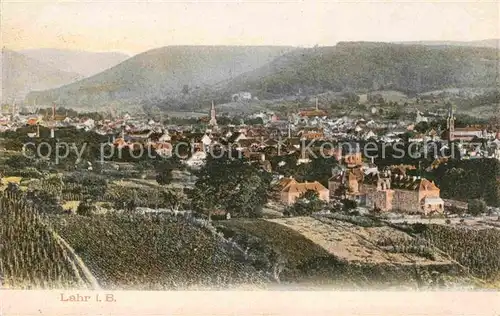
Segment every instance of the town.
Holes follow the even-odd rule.
[[[494,15],[497,5],[490,3],[409,3],[394,6],[393,1],[373,4],[323,2],[312,5],[301,2],[176,3],[164,2],[63,3],[2,2],[2,73],[0,103],[0,289],[53,289],[54,300],[68,307],[96,307],[134,303],[113,291],[234,290],[407,290],[411,291],[500,289],[500,141],[499,42]],[[213,304],[235,303],[223,296]]]
[[[188,120],[191,124],[169,124],[168,120],[158,121],[145,115],[132,116],[127,113],[117,117],[106,113],[79,113],[55,106],[43,109],[41,113],[24,113],[14,105],[5,107],[8,111],[0,118],[2,135],[2,151],[12,157],[6,161],[2,171],[3,186],[15,185],[29,189],[30,174],[43,172],[47,178],[52,173],[84,172],[88,174],[111,175],[124,179],[165,184],[172,182],[176,173],[176,186],[189,190],[196,181],[196,173],[206,165],[207,156],[214,157],[214,150],[227,153],[272,176],[269,191],[279,191],[270,202],[287,215],[295,203],[311,193],[327,205],[339,201],[349,201],[368,211],[414,215],[447,214],[449,209],[464,208],[464,203],[474,200],[472,205],[482,205],[482,214],[488,209],[492,215],[500,215],[496,210],[500,202],[500,196],[489,197],[473,191],[455,194],[446,182],[453,178],[447,169],[443,178],[437,175],[450,164],[464,164],[468,167],[488,159],[494,164],[500,162],[500,132],[494,118],[479,124],[457,127],[453,106],[449,102],[442,107],[442,117],[433,112],[426,115],[418,110],[408,114],[414,119],[402,120],[383,119],[374,112],[358,117],[337,117],[320,107],[316,97],[311,108],[303,108],[284,117],[274,112],[262,112],[249,115],[234,123],[228,115],[219,116],[213,101],[208,116]],[[70,144],[77,146],[77,135],[87,135],[80,138],[93,138],[94,144],[80,142],[80,148],[74,147],[76,156],[70,154]],[[86,198],[83,194],[70,202],[73,206]],[[48,152],[42,153],[40,145],[45,142]],[[232,97],[250,97],[248,93],[241,93]],[[402,154],[397,157],[395,150],[399,145]],[[217,211],[232,214],[231,209]],[[59,143],[65,140],[64,151]],[[366,107],[375,109],[375,103]],[[43,165],[49,170],[37,167]]]

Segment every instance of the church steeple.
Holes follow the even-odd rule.
[[[212,126],[217,126],[216,114],[214,102],[212,101],[211,111],[210,114],[210,118],[209,125]]]
[[[454,132],[455,120],[453,108],[452,104],[449,104],[448,114],[447,121],[448,137],[448,141],[450,141],[450,142],[454,140]]]

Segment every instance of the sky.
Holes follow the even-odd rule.
[[[340,41],[397,41],[446,40],[467,41],[500,38],[500,6],[498,1],[386,1],[368,0],[346,1],[199,1],[83,1],[25,1],[1,0],[0,27],[2,47],[16,50],[35,48],[54,48],[93,51],[116,51],[134,54],[158,47],[173,45],[260,45],[323,46],[334,45]]]

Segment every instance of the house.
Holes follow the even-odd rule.
[[[296,181],[294,178],[290,177],[291,178],[285,178],[280,180],[278,184],[280,188],[280,198],[281,202],[287,205],[291,205],[295,203],[298,198],[303,194],[309,190],[317,192],[319,199],[329,203],[329,190],[317,181],[311,182],[305,182],[301,183]]]
[[[377,137],[377,136],[373,131],[369,130],[369,131],[365,133],[365,134],[361,137],[365,140],[373,139]]]
[[[155,151],[157,154],[163,157],[171,157],[173,152],[173,147],[170,143],[166,142],[160,142],[162,143],[157,143],[154,145]]]
[[[241,91],[241,92],[234,94],[233,94],[231,98],[233,102],[242,101],[247,101],[252,99],[252,96],[250,92]]]
[[[452,139],[455,140],[471,141],[475,138],[482,138],[483,136],[483,132],[481,129],[473,127],[467,127],[463,128],[454,128],[452,135]]]
[[[416,112],[416,119],[415,124],[418,124],[422,122],[428,122],[428,118],[422,115],[424,114],[418,110]]]
[[[426,215],[433,212],[440,213],[444,211],[444,203],[440,196],[440,191],[434,182],[415,176],[408,176],[405,174],[394,174],[388,169],[375,173],[364,174],[359,166],[355,166],[334,175],[329,180],[329,188],[330,196],[336,196],[353,200],[363,206],[384,211],[391,211],[395,210],[412,213],[422,213]]]
[[[168,131],[169,130],[165,130],[164,134],[160,137],[158,141],[161,142],[167,142],[171,141],[171,137]]]
[[[207,155],[205,151],[197,151],[190,157],[185,161],[185,164],[191,168],[196,169],[202,167],[205,163],[205,162]]]
[[[417,142],[419,143],[424,142],[424,135],[419,133],[420,134],[416,134],[411,137],[409,137],[408,141],[411,142]]]
[[[415,213],[423,213],[426,215],[432,212],[442,213],[444,210],[444,203],[440,196],[440,189],[436,186],[434,182],[428,180],[417,176],[407,176],[405,177],[400,175],[392,177],[391,182],[391,186],[394,191],[392,209]]]
[[[211,137],[209,135],[205,134],[201,139],[201,143],[202,143],[204,148],[206,149],[204,150],[208,150],[209,146],[213,143],[213,141]]]

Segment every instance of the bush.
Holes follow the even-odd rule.
[[[352,200],[347,199],[343,199],[345,200],[342,200],[343,206],[343,210],[346,211],[346,212],[354,209],[357,208],[357,202]]]
[[[486,213],[487,211],[487,205],[485,201],[481,199],[472,199],[474,200],[469,200],[468,205],[468,213],[474,216],[477,216],[483,213]]]
[[[77,214],[79,215],[86,216],[90,216],[94,214],[96,212],[97,208],[95,204],[89,199],[87,199],[85,200],[80,202],[76,211]]]

